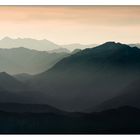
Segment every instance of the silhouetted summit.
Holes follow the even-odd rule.
[[[100,51],[100,53],[104,51],[106,51],[104,52],[110,51],[110,53],[113,53],[111,51],[118,51],[116,50],[121,51],[125,51],[132,50],[132,48],[132,47],[128,46],[128,45],[117,42],[118,43],[114,42],[107,42],[103,44],[96,47],[95,48]],[[135,48],[133,48],[133,49],[137,49]]]
[[[109,41],[107,42],[106,42],[99,46],[103,46],[116,47],[121,46],[122,48],[122,44],[124,46],[129,46],[125,44],[123,44],[119,42],[116,43],[115,41]]]

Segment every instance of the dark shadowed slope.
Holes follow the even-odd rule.
[[[43,101],[43,104],[47,104],[47,100],[45,100],[49,97],[47,96],[43,92],[37,91],[36,91],[33,89],[29,88],[29,87],[24,80],[24,82],[18,80],[12,76],[4,72],[1,72],[0,75],[0,102],[4,102],[6,103],[13,102],[20,103],[31,104],[29,103],[34,104],[42,104]]]
[[[83,50],[79,49],[75,49],[70,53],[74,54],[79,52]]]
[[[53,67],[49,70],[45,72],[34,77],[30,83],[31,87],[37,90],[44,91],[48,97],[48,102],[60,108],[72,111],[82,111],[89,107],[94,106],[103,102],[108,99],[112,98],[118,95],[123,88],[124,88],[137,78],[140,73],[140,49],[136,48],[137,47],[132,48],[127,45],[119,43],[112,42],[108,42],[94,48],[84,50],[65,58],[59,62]]]
[[[15,78],[5,72],[1,72],[0,75],[0,87],[1,87],[6,90],[11,91],[20,91],[24,89],[26,87],[24,83],[23,85],[23,83],[19,81]]]
[[[29,88],[29,87],[23,79],[22,80],[18,80],[14,77],[10,75],[5,72],[1,72],[0,75],[0,103],[11,103],[11,102],[27,104],[42,104],[43,101],[43,104],[47,104],[47,100],[45,100],[49,97],[47,96],[43,92],[37,91],[36,91],[33,89]]]
[[[22,82],[25,82],[33,77],[34,76],[26,73],[20,73],[22,74],[17,74],[12,76],[14,77],[18,80]]]
[[[113,108],[117,108],[123,106],[131,106],[135,107],[140,108],[140,79],[138,79],[134,81],[121,91],[122,92],[118,94],[120,95],[118,96],[106,101],[100,105],[94,108],[91,108],[87,111],[100,111],[109,109]]]
[[[50,106],[46,104],[45,105],[37,104],[29,104],[13,103],[0,103],[0,111],[10,112],[19,113],[34,113],[32,112],[37,113],[42,113],[40,112],[47,113],[54,113],[59,114],[63,112],[63,111],[60,110],[54,107]]]

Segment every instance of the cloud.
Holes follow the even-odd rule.
[[[4,21],[21,22],[25,22],[29,21],[36,22],[67,22],[83,24],[87,24],[96,25],[96,24],[101,25],[120,25],[124,26],[125,25],[136,24],[140,24],[140,10],[139,6],[90,6],[41,6],[31,6],[33,7],[27,6],[21,6],[17,7],[13,6],[9,7],[5,6],[0,8],[0,20]]]

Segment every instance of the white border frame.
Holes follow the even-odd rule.
[[[140,0],[104,0],[1,0],[0,2],[0,6],[5,5],[140,5]],[[140,139],[139,135],[131,135],[127,136],[121,135],[122,136],[116,135],[93,135],[72,135],[47,135],[47,138],[46,135],[6,135],[8,136],[1,135],[0,138],[3,140],[9,140],[7,139],[14,140],[24,140],[31,139],[36,140],[40,139],[41,140],[47,140],[45,139],[52,140],[72,140],[93,140],[119,140],[124,139],[131,140],[138,140]]]

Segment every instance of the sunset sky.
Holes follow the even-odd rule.
[[[140,43],[140,6],[0,6],[0,38],[7,36],[14,38],[20,37],[24,38],[47,39],[59,44],[80,43],[84,44],[99,43],[103,43],[107,41],[116,41],[126,43]]]

